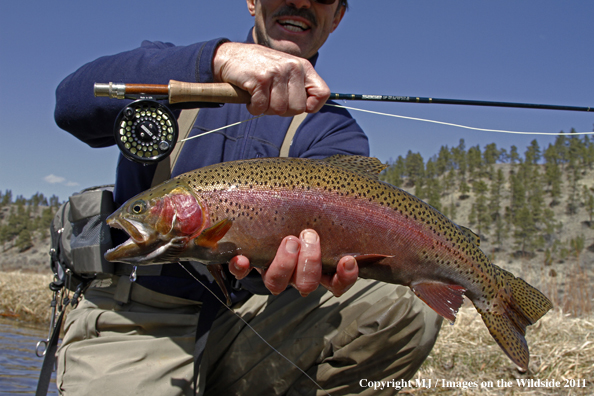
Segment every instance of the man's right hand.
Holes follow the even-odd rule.
[[[319,111],[329,97],[330,91],[323,79],[318,75],[308,60],[271,49],[260,45],[228,42],[220,45],[215,54],[213,61],[213,74],[216,82],[228,82],[249,92],[252,97],[251,102],[247,107],[248,111],[255,115],[265,114],[270,115],[293,116],[304,112],[311,113]]]

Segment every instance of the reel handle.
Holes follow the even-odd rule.
[[[129,97],[144,95],[149,96],[167,96],[170,104],[189,102],[233,103],[248,104],[251,100],[251,96],[248,92],[228,83],[193,83],[170,80],[169,85],[149,84],[96,83],[94,85],[94,95],[97,97],[106,97],[118,99],[122,99]]]

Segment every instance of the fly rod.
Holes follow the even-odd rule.
[[[114,126],[114,138],[123,155],[133,161],[144,164],[156,163],[170,155],[178,141],[179,131],[176,117],[170,109],[159,101],[166,101],[171,104],[197,102],[220,103],[235,103],[248,104],[252,100],[249,93],[233,85],[226,83],[193,83],[171,80],[168,85],[146,84],[98,83],[94,85],[94,96],[121,99],[136,99],[124,107],[117,117]],[[329,99],[346,100],[445,104],[504,107],[578,111],[587,112],[594,111],[591,107],[584,107],[485,101],[429,98],[401,96],[345,94],[332,93]]]
[[[251,98],[249,93],[231,84],[225,83],[193,83],[171,80],[168,85],[146,84],[96,83],[94,87],[95,96],[107,97],[121,99],[136,99],[144,97],[149,97],[153,99],[167,99],[171,104],[189,102],[236,103],[249,103]],[[330,99],[339,100],[372,101],[409,103],[443,104],[517,108],[594,112],[594,108],[588,107],[523,103],[438,98],[406,96],[382,95],[350,94],[330,93]]]

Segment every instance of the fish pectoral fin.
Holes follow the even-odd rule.
[[[352,254],[348,254],[344,256],[351,256],[355,258],[358,264],[365,264],[367,265],[375,263],[387,258],[395,257],[393,255],[373,254],[364,254],[354,253]]]
[[[410,287],[416,295],[441,316],[453,323],[456,319],[456,315],[463,302],[463,297],[466,290],[463,286],[433,281],[414,283]]]
[[[215,249],[217,246],[217,242],[224,237],[224,236],[232,226],[232,220],[225,219],[218,222],[212,226],[204,230],[194,239],[194,243],[199,246]]]
[[[225,278],[224,272],[223,272],[221,264],[213,264],[207,266],[207,268],[212,276],[213,276],[216,282],[220,288],[226,298],[226,302],[229,307],[232,303],[231,298],[227,289],[224,282]]]

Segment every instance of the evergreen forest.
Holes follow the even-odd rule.
[[[594,211],[594,180],[592,171],[594,163],[594,140],[587,135],[578,136],[573,129],[570,133],[560,133],[553,144],[541,148],[536,139],[524,149],[513,146],[508,148],[498,147],[493,142],[482,148],[478,146],[466,147],[463,139],[455,147],[442,146],[438,153],[425,161],[420,154],[409,151],[405,157],[399,156],[380,176],[382,180],[404,189],[427,202],[458,224],[469,227],[481,237],[483,250],[494,258],[500,251],[518,257],[532,258],[540,252],[546,266],[557,260],[564,260],[571,256],[578,258],[586,244],[592,244],[592,230]]]

